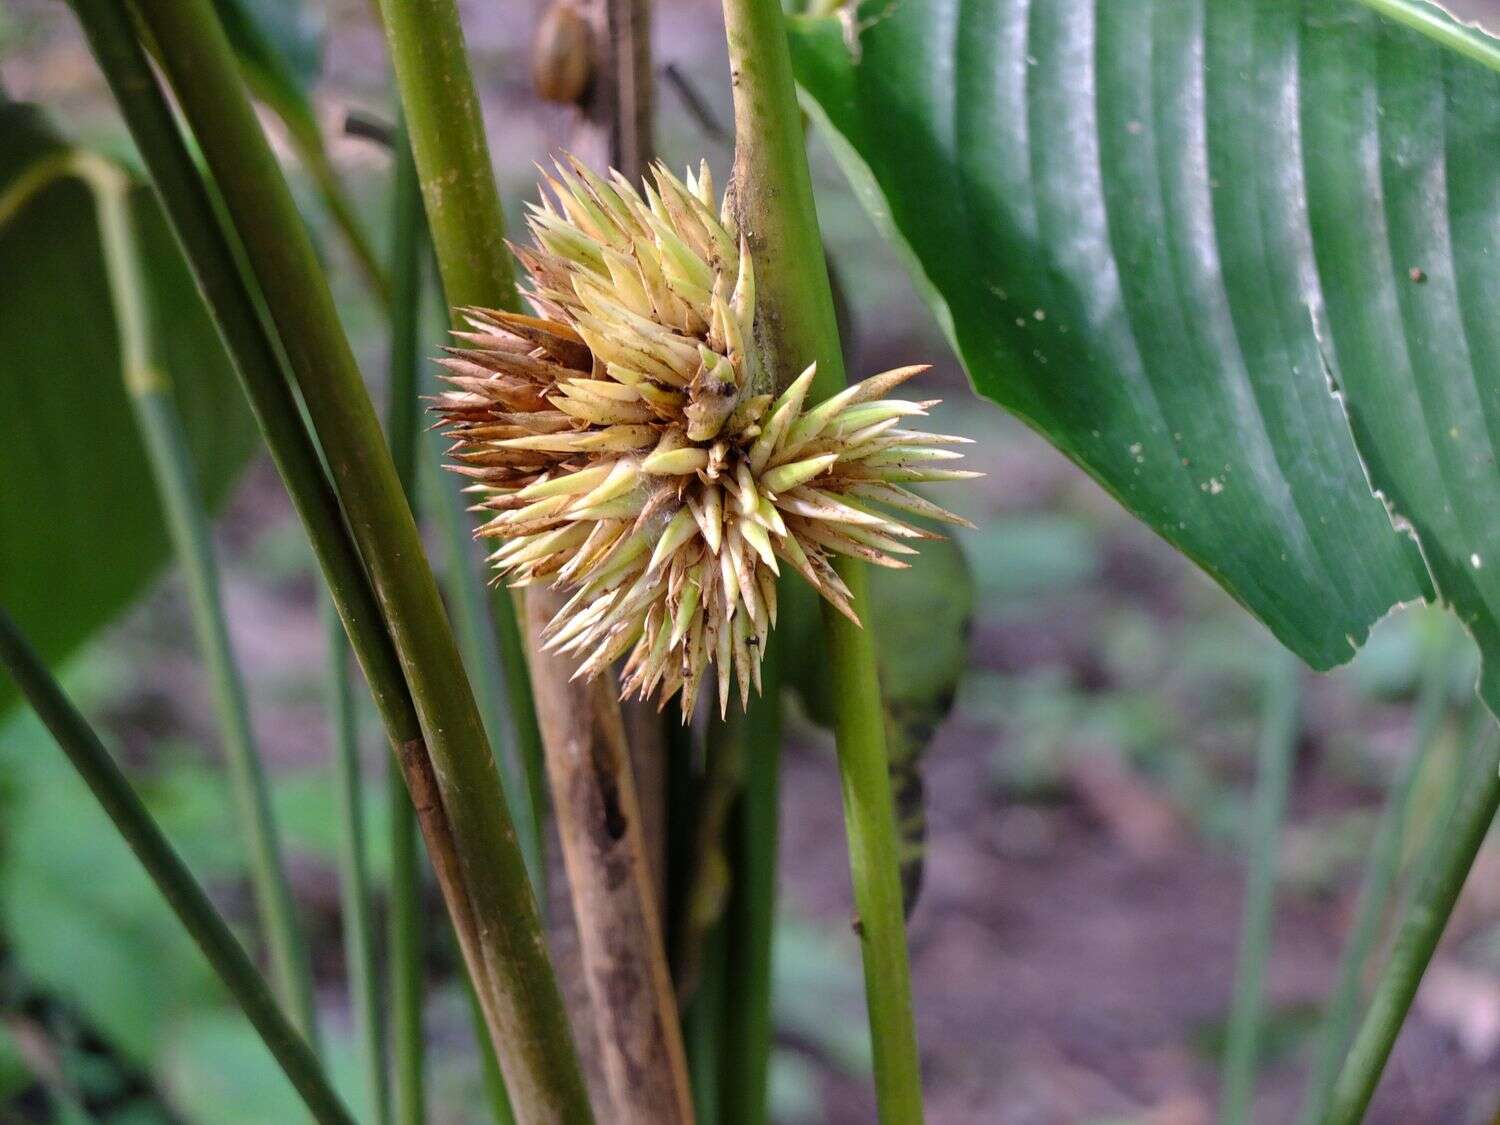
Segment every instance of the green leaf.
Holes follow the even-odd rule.
[[[50,662],[60,661],[140,594],[169,557],[169,542],[121,378],[121,362],[90,194],[80,182],[65,180],[46,187],[0,234],[0,473],[0,603],[7,607]],[[207,498],[216,506],[255,446],[254,427],[218,338],[153,198],[142,188],[134,201],[141,244],[150,265],[150,304],[157,341],[157,356],[172,381]],[[0,107],[0,192],[36,159],[58,150],[60,143],[33,108],[11,103]],[[16,698],[8,680],[0,685],[0,713]]]
[[[1305,120],[1310,218],[1328,229],[1319,253],[1319,269],[1343,282],[1329,291],[1322,334],[1373,484],[1418,539],[1439,590],[1477,641],[1482,657],[1481,692],[1492,711],[1500,704],[1500,476],[1495,467],[1500,442],[1500,323],[1494,318],[1500,275],[1500,76],[1392,25],[1368,18],[1339,25],[1317,44],[1316,60],[1337,58],[1305,96],[1347,103],[1347,113]]]
[[[1413,540],[1397,532],[1370,487],[1329,375],[1346,388],[1358,424],[1370,384],[1397,377],[1436,350],[1469,390],[1471,426],[1480,420],[1472,373],[1495,368],[1464,349],[1461,322],[1491,285],[1488,231],[1495,192],[1466,181],[1466,196],[1445,196],[1443,150],[1468,154],[1470,180],[1484,181],[1498,157],[1494,76],[1349,2],[1278,0],[1153,0],[1096,4],[1078,0],[931,0],[919,5],[872,0],[847,20],[793,20],[792,46],[797,73],[864,201],[902,246],[979,391],[1020,415],[1228,589],[1292,649],[1318,669],[1346,660],[1391,605],[1434,595]],[[1368,410],[1419,457],[1431,451],[1416,394],[1370,399]],[[1462,305],[1444,251],[1451,219],[1466,231]],[[1382,165],[1390,188],[1411,188],[1406,206],[1382,191]],[[1429,310],[1421,322],[1403,323],[1403,302]],[[1379,485],[1383,460],[1364,443]]]

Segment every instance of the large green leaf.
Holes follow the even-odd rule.
[[[1496,510],[1481,408],[1475,372],[1493,380],[1497,322],[1482,320],[1481,306],[1494,301],[1499,99],[1492,74],[1342,0],[937,0],[893,5],[874,0],[842,19],[792,21],[797,74],[865,202],[904,247],[979,391],[1018,413],[1225,586],[1295,651],[1320,669],[1346,659],[1390,606],[1434,593],[1413,539],[1398,532],[1371,488],[1331,380],[1346,390],[1373,479],[1416,526],[1440,587],[1473,624],[1478,602],[1466,590],[1484,572],[1451,564],[1491,553],[1453,533],[1465,515]]]
[[[135,597],[169,557],[169,545],[147,463],[124,390],[114,321],[90,195],[80,183],[66,179],[44,190],[0,234],[0,572],[0,599],[51,662],[62,659]],[[255,444],[253,423],[222,346],[153,198],[142,188],[134,201],[142,251],[148,260],[157,357],[171,379],[208,500],[219,503]],[[0,192],[32,162],[60,145],[33,109],[12,104],[0,106]],[[15,697],[6,679],[0,683],[0,711]]]

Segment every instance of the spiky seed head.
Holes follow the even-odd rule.
[[[754,347],[755,285],[753,262],[728,210],[719,211],[707,164],[681,180],[659,165],[641,193],[617,172],[603,179],[570,157],[542,176],[546,190],[527,218],[535,245],[516,251],[530,277],[529,300],[537,316],[470,307],[443,364],[450,387],[435,403],[455,443],[450,456],[488,517],[477,534],[501,541],[490,560],[513,585],[551,582],[573,593],[545,632],[548,647],[578,656],[578,676],[594,676],[625,654],[623,692],[666,699],[681,691],[684,719],[690,718],[702,679],[713,664],[721,713],[727,708],[733,674],[742,706],[759,686],[761,654],[777,615],[776,577],[786,563],[852,620],[849,591],[829,561],[837,554],[896,568],[926,533],[887,513],[889,509],[960,524],[966,522],[908,490],[906,484],[978,476],[946,466],[965,439],[925,434],[904,425],[934,404],[885,397],[924,367],[908,367],[876,375],[813,407],[805,402],[815,371],[810,366],[776,396],[777,373],[762,370]]]

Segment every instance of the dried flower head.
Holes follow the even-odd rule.
[[[548,647],[580,657],[579,675],[595,675],[628,651],[623,691],[667,699],[680,690],[686,719],[708,664],[715,664],[721,713],[728,705],[732,667],[743,705],[759,682],[761,654],[776,617],[778,560],[787,563],[852,620],[849,591],[829,561],[837,553],[902,568],[912,540],[934,537],[875,506],[963,523],[903,486],[979,475],[946,467],[962,439],[907,430],[902,423],[935,405],[883,397],[925,367],[908,367],[876,375],[813,407],[804,404],[815,371],[811,366],[776,397],[774,373],[762,370],[753,343],[755,284],[751,258],[728,213],[718,214],[708,166],[682,181],[660,166],[641,194],[617,172],[607,182],[571,158],[544,179],[552,194],[529,212],[535,248],[516,250],[532,279],[528,297],[539,317],[482,309],[463,310],[470,327],[443,362],[451,388],[436,400],[455,445],[453,469],[469,478],[489,518],[477,534],[504,540],[491,561],[515,586],[548,580],[574,593],[546,630]]]

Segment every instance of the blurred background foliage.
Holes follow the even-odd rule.
[[[927,607],[950,614],[954,652],[914,652],[891,623],[887,647],[917,672],[964,665],[956,700],[924,716],[925,882],[910,928],[932,1120],[1193,1123],[1212,1119],[1228,1013],[1269,637],[1236,604],[1021,424],[975,398],[896,259],[851,197],[827,150],[812,145],[823,225],[849,310],[855,373],[930,358],[944,398],[933,428],[970,435],[984,479],[957,502],[975,524],[925,577],[956,593],[971,574],[974,599],[935,597]],[[0,722],[0,1121],[295,1121],[296,1099],[79,783],[32,718],[12,710]],[[1393,614],[1346,670],[1306,680],[1287,824],[1282,834],[1257,1121],[1292,1120],[1385,794],[1417,753],[1415,702],[1436,661],[1442,662],[1440,718],[1414,781],[1400,871],[1410,874],[1479,727],[1471,701],[1477,658],[1444,615],[1423,609]],[[174,573],[147,584],[166,556],[164,538],[127,539],[81,517],[96,498],[79,489],[27,499],[76,542],[78,572],[37,574],[12,540],[0,541],[0,569],[20,565],[57,587],[107,572],[123,593],[93,608],[97,625],[142,587],[146,595],[70,662],[66,686],[109,738],[174,842],[250,938],[251,901],[183,590]],[[312,940],[317,998],[336,1081],[361,1112],[339,925],[321,628],[312,560],[275,475],[258,453],[228,496],[217,536],[232,630],[247,675],[304,926]],[[776,944],[773,1108],[779,1122],[868,1121],[870,1058],[829,737],[799,700],[783,768],[783,899]],[[381,379],[385,332],[327,196],[329,167],[381,245],[390,169],[381,149],[342,130],[347,111],[389,115],[383,41],[360,0],[244,5],[241,38],[304,207],[323,241],[349,332],[373,381]],[[1500,1088],[1500,856],[1483,853],[1371,1118],[1407,1122],[1487,1121]],[[53,228],[91,231],[80,191],[64,188],[0,242],[0,318],[24,316],[40,351],[24,362],[76,381],[69,404],[116,412],[125,452],[90,448],[87,480],[150,503],[101,323],[104,299],[92,267],[59,265],[37,309],[12,302],[23,270],[52,251],[26,245]],[[131,159],[129,147],[65,6],[45,0],[15,0],[0,9],[0,81],[9,99],[46,104],[62,136]],[[727,172],[728,90],[716,9],[665,0],[657,6],[661,151],[675,165],[702,155]],[[498,3],[464,5],[507,206],[515,216],[567,111],[539,106],[527,83],[528,22]],[[438,934],[428,952],[433,1121],[481,1121],[485,1102],[454,952]],[[242,405],[213,343],[185,345],[179,384],[193,389],[200,466],[223,459],[223,486],[251,449]],[[377,891],[386,880],[383,747],[366,721],[367,805]],[[0,461],[5,503],[20,499],[37,466]],[[707,119],[677,93],[685,83],[707,107]],[[806,689],[819,672],[809,665],[788,679]],[[55,656],[83,640],[82,626],[50,650]]]

